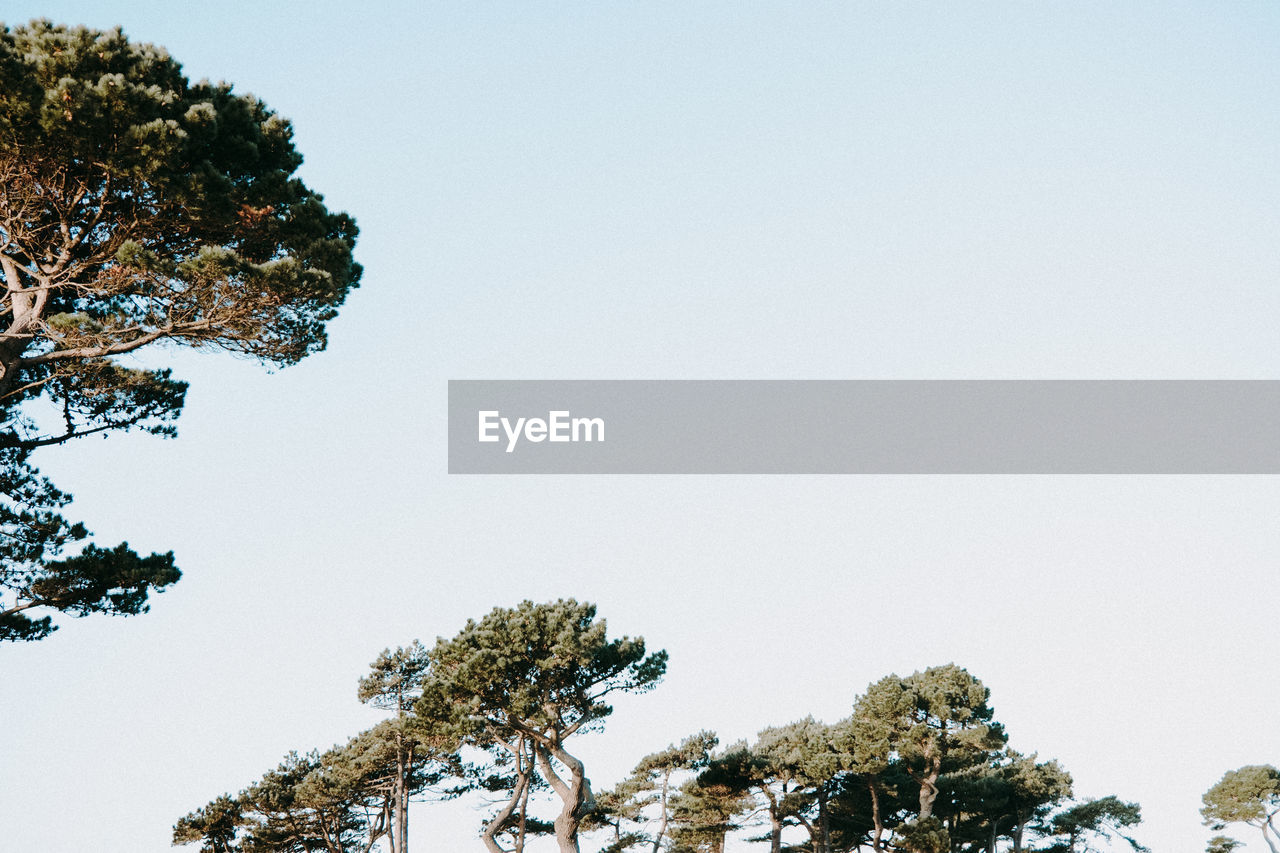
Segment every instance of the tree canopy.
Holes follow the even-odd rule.
[[[393,772],[390,782],[391,789],[390,802],[391,819],[386,832],[390,853],[408,853],[408,807],[413,787],[411,781],[416,761],[424,753],[431,754],[431,746],[440,747],[439,739],[433,739],[405,715],[420,693],[428,672],[429,660],[427,650],[416,640],[410,646],[384,650],[371,665],[371,671],[358,682],[358,695],[360,701],[395,713],[395,718],[384,723],[385,740],[392,755]]]
[[[463,771],[454,751],[456,744],[445,744],[420,726],[404,725],[402,720],[387,720],[324,752],[290,753],[277,768],[235,796],[225,794],[180,819],[174,827],[173,844],[200,843],[202,853],[299,853],[319,850],[329,853],[368,853],[383,839],[390,853],[407,853],[407,805],[411,797],[434,792],[443,800],[461,793],[466,786],[441,784],[460,777]]]
[[[396,714],[342,747],[287,757],[285,763],[236,796],[221,796],[178,821],[175,844],[201,843],[207,853],[323,850],[332,853],[406,852],[409,799],[434,791],[436,800],[471,792],[487,812],[479,836],[489,853],[524,853],[528,839],[551,834],[562,853],[579,853],[583,839],[598,853],[722,853],[734,838],[784,853],[1089,853],[1121,840],[1139,853],[1145,850],[1131,834],[1142,818],[1139,805],[1113,796],[1072,801],[1072,778],[1060,764],[1009,750],[982,681],[954,663],[878,680],[853,700],[850,717],[827,724],[811,716],[761,729],[754,744],[738,741],[718,751],[718,736],[705,729],[643,757],[614,787],[595,793],[571,739],[587,730],[602,730],[615,694],[648,691],[666,673],[666,653],[647,651],[643,638],[611,637],[593,605],[566,599],[496,608],[429,650],[417,642],[380,654],[359,684],[359,698]],[[1214,814],[1214,818],[1257,820],[1258,810],[1252,805]],[[1249,804],[1266,785],[1243,786]],[[1215,850],[1230,850],[1229,840],[1219,839]]]
[[[1148,849],[1126,834],[1128,828],[1138,825],[1141,821],[1141,810],[1138,804],[1121,800],[1113,795],[1101,798],[1089,799],[1068,808],[1053,817],[1048,823],[1049,836],[1060,839],[1057,843],[1046,848],[1047,853],[1094,853],[1100,849],[1092,846],[1094,841],[1116,837],[1125,841],[1137,853],[1149,853]]]
[[[608,638],[605,620],[597,620],[595,605],[564,599],[540,605],[527,600],[515,608],[496,608],[478,622],[472,620],[451,640],[440,639],[431,653],[432,672],[416,708],[426,719],[451,723],[479,745],[498,743],[518,758],[528,745],[544,778],[560,798],[563,807],[555,822],[556,840],[563,853],[578,853],[578,825],[595,807],[582,761],[565,749],[565,740],[579,732],[600,726],[613,710],[605,699],[618,692],[643,692],[655,686],[665,672],[667,656],[663,651],[647,654],[643,638]]]
[[[1228,772],[1203,795],[1203,807],[1201,811],[1205,824],[1219,830],[1230,823],[1240,822],[1259,828],[1272,853],[1280,853],[1280,829],[1276,825],[1276,819],[1280,812],[1280,771],[1274,765],[1250,765]]]
[[[138,555],[127,547],[85,548],[89,531],[60,514],[71,497],[41,476],[30,460],[33,451],[84,435],[134,429],[171,437],[188,388],[165,368],[124,365],[116,358],[156,343],[222,349],[285,367],[326,346],[325,326],[361,278],[352,254],[357,228],[348,215],[328,211],[322,198],[294,175],[303,159],[293,146],[291,124],[253,96],[237,94],[229,83],[191,82],[163,48],[130,42],[122,32],[59,26],[43,20],[0,32],[0,370],[0,640],[34,640],[55,630],[52,612],[139,614],[150,592],[163,589],[180,577],[171,554]],[[58,560],[67,548],[80,553]]]
[[[609,827],[614,833],[613,841],[605,850],[614,853],[642,844],[649,846],[653,853],[659,853],[666,841],[667,831],[672,818],[672,796],[675,788],[674,777],[679,773],[689,774],[706,766],[719,739],[711,731],[701,731],[663,749],[642,758],[630,775],[612,789],[596,795],[596,809],[590,816],[590,825]],[[625,823],[635,824],[637,828],[623,832]],[[646,811],[657,811],[652,821],[647,819]]]
[[[938,782],[943,772],[958,764],[970,763],[1003,746],[1007,738],[1001,725],[993,721],[993,711],[989,704],[989,690],[964,668],[949,664],[917,672],[906,678],[890,675],[871,685],[855,706],[852,724],[854,740],[875,744],[883,755],[901,759],[903,767],[919,785],[919,820],[930,819],[939,791]]]

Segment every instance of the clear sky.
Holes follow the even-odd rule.
[[[71,621],[45,642],[1,649],[0,847],[54,853],[161,853],[178,816],[255,780],[289,750],[331,746],[378,719],[355,700],[356,681],[382,648],[450,634],[496,605],[569,596],[596,602],[614,631],[640,635],[672,655],[667,681],[652,694],[620,702],[607,730],[581,747],[594,782],[611,785],[643,755],[704,727],[730,741],[809,714],[833,722],[877,678],[954,660],[984,680],[1016,749],[1062,760],[1083,796],[1115,794],[1143,805],[1140,839],[1159,853],[1199,853],[1210,833],[1199,824],[1200,794],[1230,768],[1280,761],[1274,588],[1280,555],[1280,479],[1272,477],[448,477],[445,472],[446,380],[471,378],[1280,378],[1280,9],[1273,2],[394,4],[104,2],[9,6],[9,24],[37,16],[107,28],[167,46],[193,77],[226,78],[294,120],[305,180],[359,220],[364,281],[332,328],[329,350],[277,374],[213,352],[164,354],[192,384],[178,439],[91,438],[37,458],[103,543],[175,551],[186,577],[144,617]],[[476,850],[481,812],[457,803],[415,812],[415,850]]]

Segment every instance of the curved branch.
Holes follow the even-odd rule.
[[[131,352],[157,340],[167,337],[178,337],[191,332],[212,328],[214,324],[210,319],[167,326],[144,334],[132,340],[120,343],[95,347],[80,347],[58,350],[22,358],[21,362],[25,365],[41,364],[66,360],[98,358]]]

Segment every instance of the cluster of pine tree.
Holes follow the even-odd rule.
[[[522,853],[531,839],[549,834],[563,853],[580,853],[586,840],[602,853],[644,849],[656,853],[721,853],[731,832],[778,853],[843,853],[856,850],[955,853],[1014,851],[1084,853],[1110,837],[1145,851],[1127,832],[1141,820],[1139,806],[1111,797],[1073,802],[1071,776],[1057,763],[1011,751],[982,682],[955,664],[884,677],[855,699],[850,717],[829,725],[808,718],[761,731],[755,743],[737,742],[721,748],[717,736],[705,730],[641,759],[631,774],[611,789],[593,792],[582,761],[567,748],[572,735],[598,728],[611,713],[610,694],[650,690],[666,672],[666,653],[647,653],[643,638],[610,638],[593,605],[562,600],[495,610],[429,650],[419,643],[382,653],[359,685],[359,698],[395,715],[328,752],[296,753],[236,796],[225,795],[182,818],[175,827],[174,844],[200,843],[207,853],[298,851],[408,853],[410,801],[482,792],[497,808],[484,820],[480,836],[489,853]]]

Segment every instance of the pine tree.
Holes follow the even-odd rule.
[[[0,641],[41,639],[55,629],[54,614],[136,614],[145,610],[148,595],[179,580],[172,554],[139,555],[123,544],[109,549],[87,545],[88,529],[60,514],[70,497],[41,476],[30,460],[34,451],[82,436],[134,429],[171,437],[188,388],[167,369],[125,366],[117,357],[160,343],[233,351],[282,367],[324,348],[326,326],[362,273],[351,257],[357,230],[351,217],[326,210],[322,198],[293,176],[301,161],[288,121],[224,83],[190,82],[163,48],[130,42],[123,33],[33,23],[0,31],[0,281],[0,505]],[[38,402],[59,412],[55,422],[41,422],[32,414]],[[80,549],[74,557],[59,559],[70,548]]]

